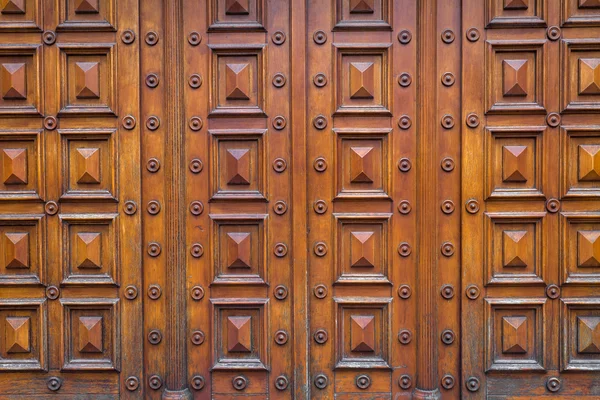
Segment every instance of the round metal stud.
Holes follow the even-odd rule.
[[[547,124],[551,127],[557,127],[559,126],[561,122],[561,118],[559,114],[557,113],[549,113],[547,116],[546,120]]]
[[[277,31],[273,33],[272,38],[272,42],[277,45],[280,45],[284,43],[286,39],[286,36],[284,32],[280,31]]]
[[[441,162],[441,167],[445,172],[449,172],[453,171],[455,167],[455,163],[453,159],[450,157],[445,157]]]
[[[475,199],[470,199],[466,202],[465,207],[467,212],[471,214],[476,214],[479,210],[480,209],[478,201]]]
[[[319,329],[314,333],[313,337],[316,343],[321,344],[323,344],[327,342],[328,338],[328,334],[326,330],[324,329]]]
[[[139,380],[137,377],[131,376],[127,378],[125,383],[127,390],[132,391],[134,391],[138,389],[139,385]]]
[[[287,344],[289,336],[287,332],[284,330],[279,330],[275,332],[274,340],[276,344],[281,345]]]
[[[151,73],[146,76],[145,81],[146,85],[151,88],[156,88],[158,85],[160,80],[157,74],[153,73]]]
[[[284,74],[282,73],[276,73],[273,77],[272,82],[273,86],[274,86],[277,88],[282,88],[286,83],[286,78]]]
[[[398,250],[399,255],[403,257],[407,257],[411,254],[412,250],[410,245],[408,243],[404,242],[402,242],[398,247],[397,252]]]
[[[446,345],[451,345],[455,340],[455,334],[452,330],[448,329],[447,329],[442,332],[441,337],[442,342]]]
[[[313,37],[314,42],[319,45],[325,44],[327,40],[327,36],[325,32],[321,30],[318,30],[314,32]]]
[[[134,32],[132,30],[126,29],[128,30],[124,30],[121,35],[121,39],[124,44],[132,44],[135,40],[136,36]]]
[[[196,158],[192,160],[191,159],[189,166],[190,171],[195,174],[197,174],[201,172],[203,168],[203,164],[201,160]]]
[[[148,160],[147,165],[147,170],[152,173],[153,173],[157,172],[160,168],[160,162],[159,160],[155,158],[152,158]]]
[[[366,390],[371,384],[371,379],[368,375],[364,374],[362,375],[358,375],[355,380],[356,387],[362,390]]]
[[[204,296],[205,292],[203,288],[201,286],[197,285],[191,288],[191,296],[193,300],[197,301],[201,300]]]
[[[398,122],[398,127],[399,125],[400,129],[405,130],[409,129],[412,125],[412,123],[411,118],[405,115],[401,117],[400,118]]]
[[[401,214],[406,215],[410,213],[412,209],[412,207],[409,201],[408,200],[404,200],[400,202],[398,206],[398,210]]]
[[[554,41],[558,40],[561,36],[561,30],[560,28],[556,26],[552,26],[547,29],[547,35],[550,40]]]
[[[412,82],[412,78],[410,74],[405,72],[403,73],[401,73],[398,77],[398,84],[402,87],[406,87],[410,86]]]
[[[156,116],[150,116],[146,121],[146,126],[148,130],[154,131],[158,129],[160,125],[160,119]]]
[[[287,167],[287,163],[285,159],[281,158],[276,158],[272,163],[274,171],[281,173],[285,171]]]
[[[313,124],[316,129],[321,130],[325,129],[326,128],[328,123],[326,117],[322,115],[317,115],[313,120]]]
[[[126,201],[124,205],[124,210],[125,214],[129,215],[133,215],[136,213],[137,209],[137,204],[133,201]]]
[[[203,122],[201,118],[197,116],[192,116],[194,117],[191,117],[188,123],[189,128],[193,131],[200,131],[203,126]]]
[[[322,242],[319,242],[315,243],[314,248],[314,252],[318,257],[322,257],[326,255],[328,250],[328,247],[326,243],[321,241]]]
[[[282,215],[286,213],[288,208],[286,201],[280,200],[276,202],[275,203],[273,207],[275,214],[280,215]]]
[[[195,89],[199,88],[202,84],[203,81],[201,76],[198,74],[193,74],[189,77],[188,82],[189,86],[194,89]]]
[[[56,300],[60,295],[60,290],[55,286],[50,286],[46,288],[46,297],[51,300]]]
[[[55,32],[51,31],[45,31],[42,35],[43,40],[46,45],[53,45],[56,41],[56,36]]]
[[[189,209],[191,214],[195,216],[198,216],[202,214],[204,209],[203,203],[199,201],[194,201],[190,203]]]
[[[193,258],[200,258],[203,254],[204,252],[202,244],[196,243],[191,246],[190,252]]]
[[[286,245],[283,243],[277,243],[274,248],[274,254],[278,257],[280,258],[286,256],[288,251],[287,245]]]
[[[160,389],[162,386],[163,382],[160,376],[158,375],[151,375],[148,379],[148,384],[151,389],[156,390]]]
[[[467,379],[465,383],[467,390],[469,390],[471,392],[475,392],[479,390],[480,386],[480,382],[478,378],[474,377],[471,377]]]
[[[443,31],[441,37],[443,42],[447,44],[453,43],[455,39],[455,35],[454,33],[451,29],[447,29]]]
[[[555,299],[559,298],[561,293],[560,289],[557,285],[553,284],[551,284],[546,287],[546,295],[551,299]]]
[[[232,379],[232,384],[233,388],[239,391],[245,390],[248,384],[248,380],[246,377],[239,375],[241,376],[237,376]]]
[[[151,215],[156,215],[160,212],[161,208],[160,202],[155,200],[153,200],[149,202],[147,206],[147,212]]]
[[[444,389],[449,390],[453,388],[455,384],[455,379],[452,375],[448,374],[447,374],[443,376],[441,380],[441,384]]]
[[[466,295],[469,299],[474,300],[478,298],[480,294],[480,290],[478,286],[473,284],[468,286],[467,287],[465,291]]]
[[[467,39],[471,42],[475,42],[479,40],[480,36],[480,35],[479,31],[475,28],[471,28],[467,30],[466,35]]]
[[[200,44],[202,40],[202,37],[199,32],[193,31],[188,35],[188,43],[193,46],[196,46]]]
[[[275,129],[277,130],[281,130],[285,128],[287,124],[285,117],[281,116],[276,116],[273,120],[272,124]]]
[[[124,117],[123,116],[122,123],[123,127],[128,130],[131,130],[135,128],[136,124],[136,120],[132,115],[128,115]]]
[[[327,163],[324,157],[319,157],[314,161],[313,165],[314,169],[318,172],[324,172],[327,168]]]
[[[47,386],[49,390],[54,391],[58,391],[61,387],[62,383],[62,379],[61,379],[57,377],[49,377],[47,381]]]
[[[316,375],[313,382],[314,382],[315,387],[316,387],[321,390],[326,388],[328,384],[328,379],[326,375],[322,374],[317,374],[319,375]]]
[[[449,72],[447,72],[442,75],[442,79],[441,80],[443,85],[447,87],[453,86],[455,82],[455,78],[453,74]]]
[[[317,73],[313,78],[313,82],[315,86],[319,87],[323,87],[327,85],[328,81],[326,75],[323,73]]]
[[[147,248],[147,250],[148,254],[152,257],[157,257],[161,252],[161,247],[158,243],[154,242],[150,242]]]
[[[53,130],[56,129],[57,125],[57,120],[56,118],[52,116],[49,116],[44,119],[44,125],[45,129],[49,130]]]
[[[280,391],[286,390],[287,389],[289,385],[289,381],[287,377],[283,375],[279,375],[275,380],[275,388]]]
[[[551,213],[555,213],[559,211],[560,207],[560,202],[558,199],[552,198],[546,202],[546,206],[547,210]]]
[[[162,336],[161,332],[157,329],[153,329],[155,330],[151,330],[148,334],[148,340],[150,344],[155,345],[159,344],[162,340]]]
[[[398,333],[398,340],[401,344],[406,345],[410,343],[412,339],[412,333],[410,330],[404,329]]]
[[[162,294],[162,289],[160,285],[156,284],[150,284],[148,288],[147,293],[148,297],[153,300],[156,300],[160,298]]]
[[[145,36],[145,41],[149,46],[153,46],[157,44],[159,40],[159,36],[157,32],[153,31],[149,31]]]
[[[322,299],[326,297],[328,293],[328,291],[327,287],[323,284],[317,284],[313,290],[314,295],[319,299]]]
[[[191,339],[190,339],[192,343],[193,344],[197,346],[203,344],[205,340],[205,336],[204,332],[200,330],[195,330],[197,331],[193,331],[191,335]]]
[[[57,203],[53,201],[49,201],[45,203],[44,209],[46,214],[49,215],[54,215],[58,213],[59,207]]]
[[[401,375],[398,380],[398,384],[401,389],[405,390],[409,389],[412,385],[412,378],[408,375],[404,374],[406,375]]]
[[[129,300],[133,300],[133,299],[137,298],[138,292],[138,290],[136,286],[132,285],[129,285],[125,288],[124,293],[124,297]]]
[[[203,376],[199,375],[196,375],[191,378],[191,386],[193,389],[198,391],[204,388],[205,384],[205,380]]]
[[[407,30],[402,30],[398,35],[398,39],[400,43],[405,45],[409,43],[411,43],[410,42],[412,38],[412,34]]]
[[[278,300],[283,300],[287,298],[288,294],[288,288],[284,285],[277,285],[274,289],[273,294],[274,292],[274,297]]]
[[[548,391],[553,392],[558,392],[561,388],[561,382],[558,378],[554,377],[552,377],[547,380],[546,385]]]
[[[411,170],[412,166],[410,159],[406,158],[401,158],[398,163],[398,169],[402,172],[407,172]]]
[[[442,117],[441,122],[442,127],[446,128],[444,129],[449,129],[453,128],[455,124],[454,119],[451,115],[447,114]]]
[[[466,122],[467,126],[471,128],[475,128],[479,126],[480,122],[479,117],[474,113],[469,113],[466,118]]]
[[[444,214],[448,214],[448,215],[453,213],[455,209],[455,207],[454,203],[450,200],[446,200],[442,203],[441,207],[441,211],[442,210]]]
[[[445,299],[451,299],[453,298],[455,293],[453,285],[449,284],[444,284],[441,288],[441,292],[440,290],[441,296]]]
[[[328,207],[326,201],[322,200],[317,200],[316,202],[315,200],[313,207],[314,211],[318,214],[323,214],[327,211]]]
[[[441,247],[441,252],[444,256],[449,257],[450,257],[454,254],[455,250],[455,249],[454,245],[450,242],[444,242]]]
[[[409,285],[401,285],[398,289],[398,293],[399,297],[403,299],[407,299],[411,297],[412,291]]]

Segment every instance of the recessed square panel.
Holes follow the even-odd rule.
[[[267,370],[267,312],[266,307],[269,299],[251,299],[210,299],[213,306],[214,323],[213,327],[214,337],[213,357],[214,363],[212,370],[251,369]]]
[[[544,240],[544,218],[547,213],[486,213],[486,226],[484,243],[486,243],[485,261],[484,262],[488,284],[518,285],[523,284],[544,284],[545,272],[544,251],[546,247]]]
[[[0,31],[27,31],[40,32],[42,29],[42,19],[41,0],[0,0]]]
[[[264,137],[266,130],[210,130],[211,145],[210,153],[212,172],[210,179],[210,183],[213,200],[228,200],[245,199],[266,200],[267,196],[266,191],[266,159]]]
[[[268,216],[263,214],[255,215],[211,215],[212,224],[211,247],[213,251],[214,279],[212,284],[247,284],[262,285],[266,283],[266,226],[265,221]]]
[[[250,31],[264,31],[264,16],[265,12],[264,7],[264,0],[209,0],[208,4],[210,8],[209,14],[211,19],[209,29],[209,31],[235,31],[239,30]]]
[[[45,282],[44,245],[43,240],[45,230],[43,226],[44,215],[23,215],[12,217],[6,216],[0,219],[0,285],[40,284]]]
[[[546,335],[545,323],[546,319],[546,298],[509,299],[485,298],[486,340],[486,371],[544,371],[546,367],[545,345]]]
[[[573,39],[561,41],[561,52],[563,64],[561,70],[561,80],[562,84],[561,97],[562,110],[565,112],[598,112],[600,109],[600,41],[596,40],[582,39],[579,40]]]
[[[103,129],[99,130],[91,129],[59,129],[62,143],[60,161],[61,169],[61,180],[62,194],[61,199],[67,200],[102,199],[117,201],[117,182],[118,160],[117,143],[115,129]]]
[[[392,214],[371,214],[367,215],[347,214],[333,214],[338,225],[335,240],[335,247],[336,283],[370,283],[375,284],[379,283],[390,284],[388,272],[389,256],[389,221]]]
[[[39,116],[43,113],[41,91],[42,85],[41,76],[42,78],[39,51],[40,45],[31,45],[13,44],[15,45],[5,46],[0,45],[0,116],[21,116],[26,115]]]
[[[388,144],[388,134],[392,131],[389,129],[334,129],[336,136],[335,156],[337,169],[335,177],[337,198],[389,198],[389,172],[390,164]]]
[[[580,127],[570,126],[563,126],[561,129],[561,169],[562,197],[600,197],[600,126],[584,126]]]
[[[562,0],[561,20],[563,26],[600,26],[600,3],[596,0]]]
[[[16,130],[14,131],[0,131],[0,200],[38,200],[44,198],[44,173],[42,168],[43,160],[43,141],[44,137],[41,130]]]
[[[336,368],[376,368],[387,369],[391,368],[389,363],[390,351],[390,327],[389,323],[391,310],[390,305],[392,298],[381,298],[372,297],[368,298],[333,298],[337,306],[335,322],[337,331],[336,346]]]
[[[600,284],[600,213],[583,212],[577,213],[573,212],[567,213],[561,213],[561,280],[563,284]]]
[[[529,40],[525,41],[505,41],[492,40],[487,41],[488,49],[486,57],[486,74],[487,78],[486,87],[486,105],[487,113],[509,114],[527,112],[532,113],[545,113],[545,94],[544,77],[546,41]]]
[[[117,214],[95,214],[91,215],[79,214],[61,214],[60,218],[62,222],[62,247],[63,251],[61,264],[63,285],[116,285],[118,281],[118,262],[119,246],[117,230]]]
[[[116,31],[116,0],[61,0],[59,3],[59,24],[56,31]]]
[[[580,299],[582,298],[568,298],[566,299],[561,299],[562,307],[560,320],[562,324],[562,339],[561,370],[566,371],[600,371],[600,299],[596,298]]]
[[[542,173],[543,151],[543,136],[547,127],[486,127],[485,145],[486,149],[486,172],[485,176],[486,184],[486,198],[543,198],[543,177]]]
[[[120,338],[119,319],[119,299],[81,299],[61,298],[60,302],[63,309],[63,335],[61,343],[61,362],[63,370],[120,370],[120,356],[119,347]]]
[[[547,12],[544,0],[485,0],[487,19],[487,28],[526,27],[546,27],[546,22]]]
[[[212,50],[212,70],[211,74],[213,78],[210,83],[210,102],[211,116],[264,116],[265,103],[264,98],[264,60],[263,45],[247,45],[233,48],[229,45],[208,45]]]
[[[390,0],[336,0],[336,12],[337,22],[333,30],[375,29],[391,30],[390,19]]]
[[[391,115],[389,109],[391,91],[388,90],[391,86],[389,68],[388,52],[389,44],[377,44],[343,45],[335,44],[336,58],[336,63],[334,72],[336,85],[336,113],[365,115],[374,114]]]
[[[105,115],[114,116],[116,111],[116,65],[114,55],[114,44],[58,44],[60,51],[60,108],[59,115]]]

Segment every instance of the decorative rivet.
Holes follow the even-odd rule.
[[[406,345],[410,343],[412,339],[412,333],[411,331],[407,329],[402,329],[398,334],[398,340],[401,344]]]
[[[471,128],[475,128],[479,126],[480,122],[479,117],[474,113],[469,113],[466,118],[466,122],[467,126]]]
[[[197,301],[201,300],[204,296],[205,292],[203,288],[201,286],[197,285],[191,288],[191,296],[193,300]]]
[[[467,390],[469,390],[471,392],[475,392],[479,390],[480,386],[480,382],[478,378],[474,377],[469,377],[465,383]]]
[[[129,285],[125,288],[124,293],[124,297],[129,300],[133,300],[133,299],[137,298],[138,292],[138,290],[136,286],[132,285]]]
[[[45,31],[42,35],[44,43],[47,45],[53,45],[56,41],[56,34],[52,31]]]
[[[402,30],[398,35],[398,39],[401,44],[409,44],[412,38],[412,34],[407,30]]]
[[[205,384],[205,380],[203,376],[199,375],[196,375],[191,378],[191,386],[193,389],[198,391],[204,388]]]
[[[194,201],[190,203],[189,209],[191,214],[195,216],[198,216],[202,214],[204,209],[203,203],[199,201]]]
[[[405,115],[399,118],[398,125],[402,130],[406,130],[410,128],[412,124],[411,118]]]
[[[327,121],[326,117],[322,115],[317,115],[313,120],[313,124],[316,129],[321,130],[325,129],[327,125]]]
[[[284,43],[286,39],[286,36],[284,32],[280,31],[277,31],[273,33],[272,38],[272,42],[277,45],[280,45]]]
[[[398,246],[397,250],[400,256],[404,257],[408,257],[411,253],[411,247],[408,243],[404,242],[403,242]]]
[[[160,202],[155,200],[151,200],[153,201],[148,202],[147,207],[147,212],[152,215],[156,215],[160,212],[161,208]]]
[[[273,124],[272,122],[273,127],[277,130],[281,130],[285,128],[287,124],[285,117],[281,116],[276,116],[273,120]]]
[[[156,116],[150,116],[146,121],[146,126],[149,130],[153,131],[159,128],[160,124],[160,119]]]
[[[480,294],[480,290],[478,286],[473,284],[468,286],[467,287],[465,291],[466,295],[469,299],[474,300],[478,298]]]
[[[232,379],[232,384],[233,388],[239,391],[240,391],[244,390],[247,386],[248,385],[248,381],[246,377],[242,376],[237,376]]]
[[[157,33],[154,31],[149,31],[145,36],[145,41],[149,46],[153,46],[157,44],[159,40],[159,38],[158,33]]]
[[[154,242],[152,242],[148,245],[147,250],[148,254],[152,257],[157,257],[161,252],[161,247],[158,243]]]
[[[45,129],[49,130],[53,130],[56,129],[57,125],[57,120],[56,118],[52,116],[47,116],[49,117],[45,117],[44,121],[44,125]]]
[[[127,378],[125,383],[126,385],[127,390],[132,391],[134,391],[138,389],[139,385],[139,381],[137,377],[131,376]]]
[[[147,170],[152,173],[153,173],[157,172],[160,168],[160,162],[159,160],[155,158],[152,158],[148,160],[147,165]]]
[[[442,203],[441,208],[444,214],[451,214],[454,212],[455,208],[454,202],[450,200],[446,200]]]
[[[286,255],[287,255],[288,250],[287,246],[283,243],[277,243],[274,248],[274,254],[278,257],[283,257]]]
[[[50,377],[47,381],[47,386],[49,390],[54,391],[58,391],[61,387],[62,383],[62,379],[61,379],[57,377]]]
[[[322,299],[326,297],[328,292],[327,287],[323,284],[320,284],[316,285],[313,291],[314,295],[319,299]]]
[[[201,172],[203,168],[203,164],[201,160],[196,158],[190,161],[189,168],[192,173],[197,174]]]
[[[411,297],[412,291],[409,285],[401,285],[398,289],[398,293],[399,297],[403,299],[407,299]]]
[[[451,115],[447,114],[443,116],[441,120],[441,124],[445,129],[449,129],[453,128],[455,124],[454,119]]]
[[[44,208],[47,215],[54,215],[58,213],[59,207],[57,203],[53,201],[49,201],[45,204]]]
[[[547,116],[546,120],[548,125],[551,127],[556,127],[560,125],[561,119],[560,115],[557,113],[549,113]]]
[[[321,344],[323,344],[327,342],[328,338],[328,334],[326,330],[324,329],[319,329],[314,333],[313,337],[316,343]]]
[[[322,257],[326,255],[328,250],[328,248],[325,242],[316,242],[314,246],[314,252],[318,257]]]
[[[193,344],[197,346],[203,344],[205,340],[205,336],[204,332],[200,330],[195,330],[197,331],[193,331],[191,335],[191,339],[190,339],[192,343]]]
[[[412,164],[409,158],[401,158],[398,163],[398,169],[402,172],[408,172],[412,168]]]
[[[455,164],[454,160],[450,157],[445,157],[441,162],[441,168],[446,172],[450,172],[455,169]]]
[[[284,300],[288,295],[288,290],[286,286],[284,285],[277,285],[274,289],[273,293],[274,293],[275,298],[279,300]]]
[[[202,77],[198,74],[193,74],[189,77],[188,82],[189,86],[194,89],[195,89],[199,88],[202,84]]]
[[[191,117],[188,123],[189,127],[192,131],[199,131],[203,126],[203,122],[201,118],[197,116],[192,116],[194,117]]]
[[[135,34],[132,30],[126,29],[128,30],[124,30],[121,35],[121,39],[124,44],[132,44],[135,40],[136,35]]]
[[[546,295],[551,299],[556,299],[561,296],[560,295],[561,292],[559,287],[558,286],[554,284],[551,284],[546,287]]]
[[[162,387],[163,382],[161,377],[158,375],[151,375],[148,379],[148,383],[150,388],[154,390],[157,390],[161,388],[159,387]]]
[[[129,215],[133,215],[136,213],[137,209],[137,204],[133,201],[126,201],[124,205],[124,210],[125,214]]]
[[[322,374],[317,374],[319,375],[316,375],[313,382],[314,382],[315,387],[316,387],[321,390],[326,388],[328,384],[328,379],[326,375]]]
[[[315,86],[320,87],[324,87],[328,82],[326,75],[323,73],[317,73],[313,78],[313,82]]]
[[[46,288],[46,297],[51,300],[56,300],[60,295],[60,290],[55,286],[50,286]]]
[[[475,28],[471,28],[467,30],[466,35],[467,39],[471,42],[475,42],[479,40],[480,36],[480,35],[479,31]]]
[[[455,82],[455,78],[453,74],[449,72],[447,72],[442,75],[442,84],[447,87],[453,86]]]
[[[404,200],[400,202],[398,206],[398,210],[401,214],[406,215],[410,213],[412,209],[412,207],[409,201],[408,200]]]
[[[202,37],[199,32],[193,31],[188,35],[188,43],[193,46],[196,46],[200,44],[202,40]]]
[[[313,39],[316,44],[320,45],[324,44],[327,40],[327,36],[325,32],[321,30],[316,30],[313,35]]]
[[[452,375],[448,374],[447,374],[443,376],[441,380],[442,387],[447,390],[449,390],[453,388],[455,384],[455,379]]]
[[[441,252],[444,256],[449,257],[453,255],[455,251],[455,249],[454,245],[450,242],[444,242],[441,246]]]
[[[401,73],[398,77],[398,84],[402,87],[406,87],[410,86],[412,82],[412,78],[410,74],[405,72],[403,73]]]
[[[190,251],[191,255],[195,258],[200,258],[203,254],[204,252],[202,244],[196,243],[192,245]]]
[[[561,382],[558,378],[554,377],[552,377],[547,380],[546,385],[547,389],[551,392],[558,392],[561,388]]]
[[[401,375],[398,380],[398,384],[401,389],[405,390],[409,389],[412,385],[412,378],[408,375]]]
[[[155,330],[151,330],[148,334],[148,340],[150,344],[155,345],[159,344],[162,340],[162,336],[161,332],[157,329],[153,329]]]
[[[135,128],[136,124],[136,120],[132,115],[128,115],[124,117],[123,116],[122,123],[123,127],[128,130],[131,130]]]
[[[448,44],[452,43],[455,39],[455,35],[453,31],[451,29],[447,29],[443,31],[441,37],[444,43]]]
[[[274,340],[276,344],[281,345],[283,345],[287,343],[288,341],[288,333],[284,330],[279,330],[275,332]]]
[[[326,201],[322,200],[317,200],[316,202],[315,200],[313,207],[314,211],[318,214],[323,214],[327,211],[328,207]]]
[[[282,215],[285,214],[288,208],[286,201],[280,200],[276,202],[275,203],[273,207],[274,212],[278,215]]]
[[[455,334],[452,330],[448,329],[447,329],[442,332],[441,337],[442,342],[446,345],[451,345],[455,340]]]
[[[364,374],[360,375],[358,375],[355,380],[356,387],[362,390],[366,390],[371,384],[371,379],[368,375]]]
[[[561,36],[561,30],[560,28],[556,26],[552,26],[547,29],[547,35],[550,40],[554,41],[558,40]]]
[[[273,77],[272,82],[273,86],[277,87],[275,88],[280,88],[284,86],[286,82],[286,78],[284,74],[282,73],[276,73]]]
[[[327,164],[325,158],[321,157],[319,157],[314,161],[313,165],[314,169],[318,172],[324,172],[327,168]]]
[[[479,210],[480,209],[478,201],[475,199],[471,199],[466,202],[465,207],[468,213],[472,214],[476,214]]]
[[[146,76],[145,82],[148,87],[153,88],[157,87],[159,83],[159,79],[158,75],[154,73],[151,73]]]
[[[445,284],[441,287],[441,291],[440,292],[443,298],[448,299],[450,299],[454,297],[454,289],[453,285],[449,284]]]
[[[289,385],[289,381],[287,377],[283,375],[279,375],[275,380],[275,388],[278,390],[282,391],[287,389]]]
[[[272,162],[273,168],[276,172],[281,173],[285,171],[287,167],[287,163],[285,159],[281,158],[277,158]]]
[[[160,285],[156,284],[150,284],[148,288],[147,293],[148,297],[153,300],[156,300],[160,298],[162,293],[162,289]]]
[[[551,213],[555,213],[559,211],[560,207],[560,202],[558,199],[552,198],[546,202],[546,206],[547,210]]]

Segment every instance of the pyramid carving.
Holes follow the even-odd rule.
[[[226,64],[226,98],[230,100],[250,100],[250,68],[249,64],[245,63],[243,64]]]
[[[577,349],[578,353],[585,353],[600,354],[600,317],[596,316],[579,316],[577,319],[577,337],[578,347]]]
[[[76,234],[76,264],[77,268],[89,269],[98,269],[102,268],[102,234],[98,232],[81,232]]]
[[[251,316],[229,316],[227,319],[227,348],[229,352],[237,352],[248,353],[252,351],[252,341],[251,332],[252,334]]]
[[[578,267],[600,267],[600,231],[578,231]]]
[[[99,13],[99,0],[75,0],[75,7],[74,9],[75,13],[79,14],[94,13]]]
[[[227,268],[251,268],[251,234],[244,232],[229,232],[227,235],[227,242],[226,246],[227,252]]]
[[[0,74],[2,82],[2,97],[6,100],[22,100],[27,98],[27,84],[26,75],[27,65],[24,63],[3,63],[1,67]]]
[[[2,5],[1,14],[26,14],[26,0],[5,0],[0,3]]]
[[[503,153],[503,162],[502,166],[503,174],[503,182],[527,182],[528,159],[529,151],[528,146],[517,146],[503,146],[502,155]]]
[[[528,80],[528,60],[503,60],[503,88],[504,96],[527,96]]]
[[[4,234],[4,249],[6,268],[29,268],[29,234],[26,232],[12,232]]]
[[[350,13],[374,13],[374,0],[350,0]]]
[[[528,239],[528,231],[503,231],[503,267],[526,267],[530,264],[529,256],[532,249],[530,248],[531,244]]]
[[[249,14],[249,0],[225,0],[225,13],[229,15],[245,15]]]
[[[100,81],[99,62],[75,62],[75,85],[76,97],[79,99],[96,99],[100,98]]]
[[[350,245],[351,257],[351,267],[374,267],[375,261],[375,236],[374,232],[351,232],[351,241]]]
[[[227,183],[233,185],[250,185],[250,149],[227,149],[226,158]]]
[[[372,183],[374,176],[374,154],[373,147],[350,147],[350,174],[352,183]]]
[[[20,185],[28,183],[27,164],[27,150],[20,148],[7,148],[2,150],[3,181],[5,185]]]
[[[504,0],[504,9],[507,10],[525,10],[529,8],[529,0]]]
[[[527,316],[506,316],[502,318],[502,353],[528,353],[528,345],[527,338],[528,334],[527,329]]]
[[[31,343],[30,334],[31,326],[30,317],[25,317],[22,316],[18,317],[6,317],[5,324],[5,348],[7,353],[29,353],[31,350]]]
[[[579,0],[579,8],[600,8],[600,0]]]
[[[578,152],[578,176],[580,181],[596,181],[600,180],[600,145],[579,145]]]
[[[350,317],[351,331],[351,345],[350,347],[352,352],[375,352],[375,316],[353,316]]]
[[[600,94],[600,58],[593,58],[591,59],[579,59],[579,94],[584,95],[596,95]]]
[[[353,99],[370,99],[374,98],[375,78],[374,64],[370,62],[352,62],[349,64],[350,74],[349,73],[350,81],[350,97]]]
[[[78,328],[79,332],[79,352],[84,353],[103,353],[103,318],[101,317],[83,316],[79,318],[79,324]]]
[[[77,182],[87,184],[99,184],[101,181],[101,171],[100,148],[78,148],[76,151],[76,159],[77,173],[78,177]]]

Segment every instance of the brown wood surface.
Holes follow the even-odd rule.
[[[600,399],[600,1],[583,0],[0,0],[0,399],[460,399]]]

